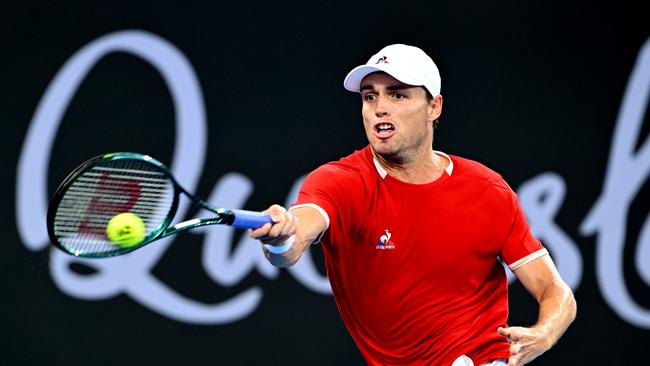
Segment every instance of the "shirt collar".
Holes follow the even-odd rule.
[[[434,153],[439,156],[441,156],[445,158],[449,161],[449,163],[445,170],[448,175],[451,176],[453,171],[454,166],[453,165],[453,160],[446,153],[439,151],[434,150]],[[373,162],[378,172],[382,179],[384,179],[388,173],[387,172],[380,164],[374,155],[373,156]]]

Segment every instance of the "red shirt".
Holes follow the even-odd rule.
[[[440,178],[428,184],[409,184],[389,176],[374,159],[370,147],[366,148],[340,160],[323,165],[310,174],[304,182],[294,207],[306,204],[321,210],[329,225],[322,239],[327,271],[334,297],[346,326],[369,365],[449,365],[464,353],[477,364],[497,358],[508,358],[509,343],[497,333],[498,326],[505,326],[508,316],[507,279],[499,257],[513,269],[547,253],[539,241],[534,238],[515,194],[500,176],[477,162],[439,153],[450,160],[450,166]]]

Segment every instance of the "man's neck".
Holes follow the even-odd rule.
[[[387,159],[376,153],[371,149],[375,158],[384,169],[393,177],[404,182],[414,184],[424,184],[432,182],[438,179],[442,175],[449,164],[448,160],[439,156],[431,149],[422,152],[408,159],[398,162]]]

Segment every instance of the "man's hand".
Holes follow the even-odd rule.
[[[310,207],[294,208],[288,212],[286,209],[278,205],[273,205],[265,212],[270,215],[274,223],[272,224],[266,224],[256,230],[251,230],[249,234],[251,238],[262,241],[262,243],[275,246],[281,246],[295,234],[292,244],[288,250],[279,254],[271,253],[268,249],[263,246],[263,250],[266,257],[272,264],[278,267],[289,267],[296,263],[300,258],[303,252],[313,243],[318,241],[323,232],[327,229],[327,222],[324,217],[317,209]]]
[[[272,245],[280,245],[287,241],[292,236],[296,233],[298,226],[298,219],[295,217],[283,207],[278,205],[273,205],[264,212],[270,215],[271,219],[275,223],[271,224],[266,224],[257,229],[251,230],[250,237],[261,241],[262,243]]]
[[[535,328],[515,327],[505,328],[499,327],[498,332],[501,336],[506,337],[510,343],[510,356],[508,362],[508,366],[521,366],[526,364],[533,360],[546,351],[553,345],[549,343],[548,336],[540,330]]]

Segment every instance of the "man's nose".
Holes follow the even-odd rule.
[[[376,106],[375,111],[375,113],[377,117],[381,117],[390,115],[390,112],[387,98],[383,96],[378,96],[377,99],[375,106]]]

